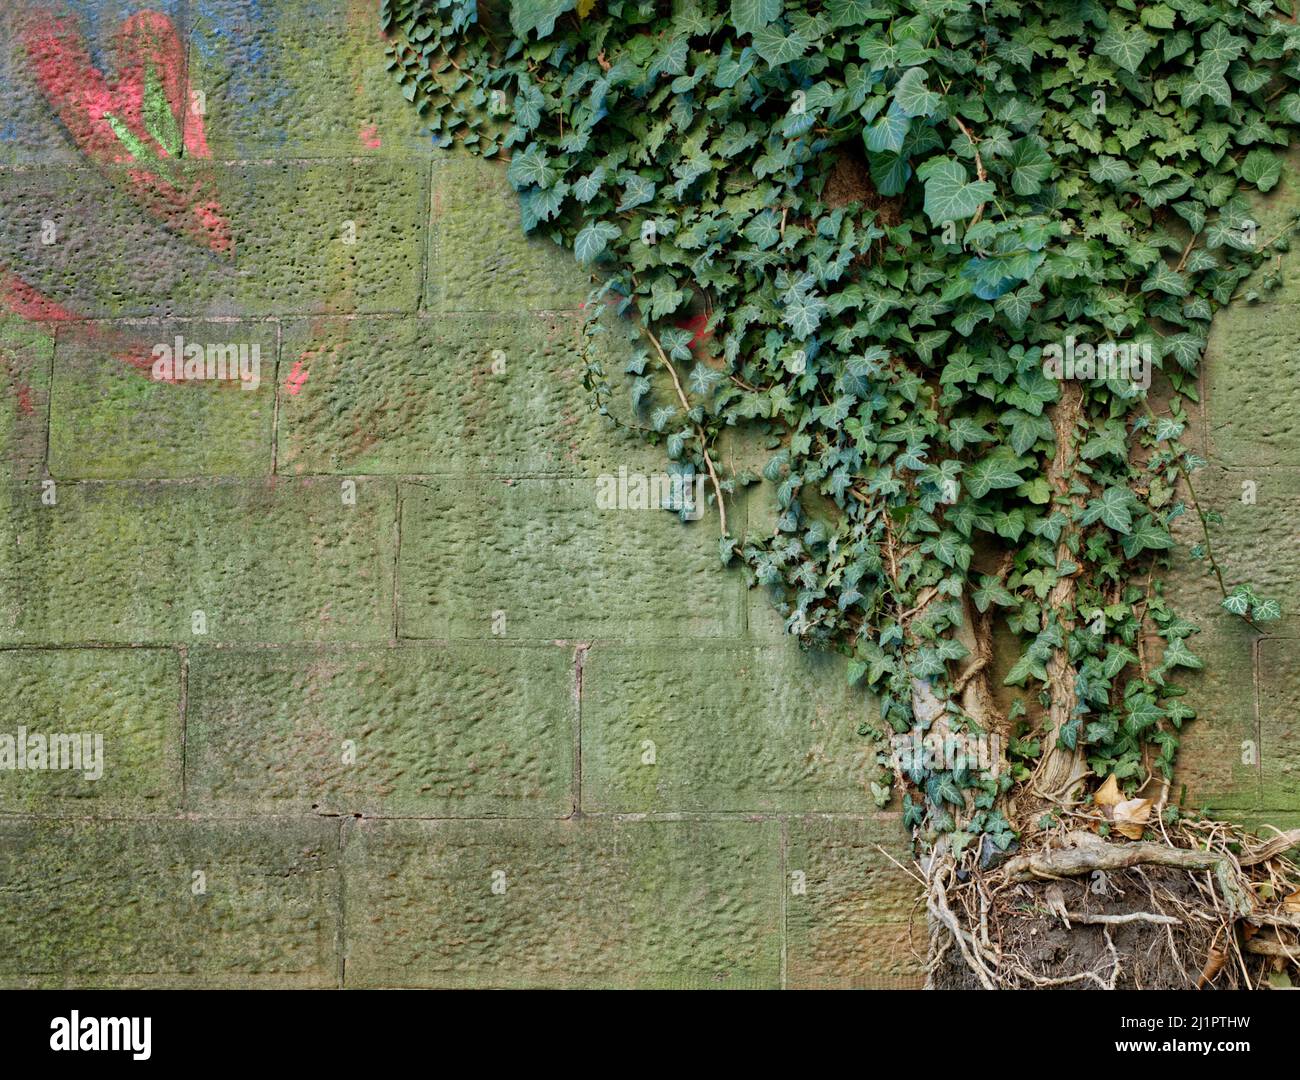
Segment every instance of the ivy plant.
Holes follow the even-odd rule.
[[[674,4],[625,0],[383,0],[391,68],[436,143],[506,162],[526,230],[553,238],[593,272],[587,377],[595,407],[662,444],[676,471],[705,471],[721,525],[720,554],[771,593],[792,636],[850,656],[849,677],[872,688],[881,708],[868,731],[1000,734],[1007,752],[996,768],[882,763],[872,786],[882,804],[901,778],[910,826],[1006,848],[1029,822],[1023,807],[1082,798],[1090,779],[1114,777],[1128,791],[1171,776],[1181,728],[1194,715],[1177,675],[1203,666],[1191,643],[1197,628],[1167,603],[1159,574],[1181,515],[1204,531],[1191,553],[1218,575],[1225,609],[1259,626],[1282,613],[1245,583],[1226,583],[1211,550],[1212,515],[1197,508],[1192,477],[1204,463],[1184,438],[1212,315],[1233,298],[1254,299],[1246,279],[1265,257],[1284,250],[1294,222],[1268,237],[1254,220],[1248,195],[1276,187],[1290,130],[1300,119],[1300,25],[1272,0],[1116,0],[675,0]],[[758,433],[779,512],[770,535],[734,535],[725,512],[759,476],[722,470],[716,441],[739,427]],[[1022,696],[1005,710],[989,684],[997,632],[1019,641],[1018,657],[998,673]],[[1008,815],[1012,787],[1028,789],[1019,820]],[[619,350],[602,347],[601,336],[626,331],[631,341]]]

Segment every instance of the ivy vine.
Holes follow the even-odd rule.
[[[1275,236],[1261,236],[1246,195],[1276,186],[1290,129],[1300,121],[1300,25],[1273,0],[1116,0],[675,0],[517,0],[497,8],[467,0],[383,0],[390,66],[436,142],[507,162],[526,230],[550,236],[593,270],[590,337],[628,330],[625,371],[593,347],[586,374],[596,407],[662,443],[675,471],[705,471],[721,521],[721,561],[741,560],[753,584],[770,589],[792,636],[851,656],[850,675],[879,697],[881,733],[932,730],[1003,735],[1006,753],[998,768],[900,766],[882,751],[874,789],[883,806],[896,779],[906,781],[905,820],[929,838],[1006,849],[1022,830],[1110,776],[1127,793],[1171,777],[1181,727],[1194,716],[1176,674],[1203,666],[1189,643],[1197,628],[1168,604],[1159,581],[1177,517],[1199,514],[1205,537],[1191,552],[1219,576],[1224,608],[1258,626],[1281,615],[1277,603],[1223,577],[1209,543],[1213,515],[1196,507],[1192,477],[1205,462],[1183,441],[1210,322],[1267,256],[1285,250],[1294,221]],[[725,508],[760,476],[721,470],[716,440],[740,426],[757,431],[771,455],[761,475],[775,487],[779,513],[771,535],[732,536]],[[1004,682],[1024,691],[1010,712],[1000,709],[989,682],[998,621],[1022,643]]]

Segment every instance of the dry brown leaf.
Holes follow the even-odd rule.
[[[1300,889],[1283,898],[1282,905],[1284,910],[1289,913],[1300,913]]]
[[[1112,811],[1117,831],[1129,839],[1138,840],[1142,837],[1145,826],[1151,816],[1152,802],[1148,799],[1132,799],[1115,804]]]
[[[1198,989],[1202,988],[1216,977],[1224,966],[1228,958],[1227,950],[1221,946],[1216,945],[1211,948],[1197,984]]]
[[[1094,800],[1097,805],[1112,807],[1124,801],[1124,797],[1119,789],[1116,776],[1112,773],[1094,796]]]

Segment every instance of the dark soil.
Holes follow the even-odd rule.
[[[1217,927],[1205,920],[1186,920],[1178,926],[1135,923],[1105,927],[1076,924],[1069,928],[1050,910],[1046,891],[1054,884],[1062,891],[1067,911],[1091,914],[1122,914],[1144,912],[1185,917],[1173,900],[1180,900],[1195,910],[1204,904],[1186,871],[1151,867],[1110,873],[1103,884],[1082,879],[1012,886],[1000,893],[997,919],[990,917],[989,941],[1000,945],[1003,956],[1014,956],[1021,967],[1043,979],[1062,978],[1090,969],[1109,985],[1118,955],[1120,967],[1115,989],[1194,989],[1210,955]],[[934,978],[936,989],[979,989],[979,980],[967,967],[958,950],[952,948]],[[1236,977],[1229,964],[1208,986],[1225,986]],[[1050,989],[1100,989],[1096,981],[1086,979]],[[1105,929],[1109,931],[1116,953],[1112,954],[1105,940]],[[1021,985],[1031,989],[1033,981],[1022,977]]]

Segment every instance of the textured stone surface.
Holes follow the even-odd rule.
[[[342,506],[340,483],[329,479],[255,484],[207,483],[62,484],[57,486],[57,506],[42,506],[37,485],[10,486],[0,492],[2,552],[0,563],[0,640],[11,642],[140,642],[303,641],[387,639],[391,631],[394,490],[378,480],[356,482],[356,506]],[[192,612],[205,612],[207,635],[193,634]]]
[[[8,210],[0,222],[0,249],[16,274],[51,300],[82,316],[311,314],[321,312],[414,311],[418,297],[428,169],[420,158],[366,158],[234,163],[178,162],[187,182],[207,181],[216,190],[231,231],[231,250],[216,253],[184,230],[189,218],[161,221],[130,195],[130,178],[124,169],[29,167],[0,168],[0,199]],[[46,221],[54,222],[57,240],[47,245],[39,240]]]
[[[1281,810],[1296,811],[1300,806],[1300,666],[1297,662],[1300,639],[1292,625],[1290,637],[1271,636],[1259,645],[1260,747],[1263,809],[1269,811]]]
[[[80,757],[83,769],[53,768],[54,756],[47,757],[47,768],[0,769],[0,810],[83,812],[164,811],[179,807],[181,791],[181,658],[176,652],[150,649],[0,650],[0,734],[18,738],[20,726],[29,738],[42,735],[45,747],[52,747],[55,736],[78,736],[80,752],[91,751],[91,757]],[[71,744],[64,742],[59,754],[60,765],[73,763]],[[95,777],[95,736],[101,740],[100,776]]]
[[[399,86],[388,71],[375,3],[365,0],[221,0],[193,0],[191,62],[193,87],[206,93],[206,127],[213,133],[209,142],[216,157],[277,156],[294,153],[347,155],[384,153],[398,146],[409,146],[419,127],[419,115],[403,100]]]
[[[1206,354],[1206,386],[1212,402],[1210,437],[1213,459],[1232,466],[1269,466],[1295,464],[1300,456],[1300,364],[1278,361],[1293,354],[1300,336],[1300,263],[1294,253],[1284,259],[1284,288],[1267,294],[1258,304],[1229,306],[1215,321]]]
[[[55,336],[44,328],[11,316],[0,315],[0,460],[0,476],[17,479],[34,479],[42,473],[44,462],[48,421],[50,376]]]
[[[858,810],[872,802],[867,780],[874,775],[875,743],[856,734],[865,718],[876,719],[877,707],[871,699],[847,686],[843,665],[828,655],[801,654],[795,647],[666,647],[634,648],[597,645],[587,655],[582,672],[583,811],[635,812],[705,810],[753,811]]]
[[[619,466],[645,471],[662,469],[662,451],[627,436],[589,409],[589,394],[581,385],[580,328],[577,317],[516,314],[440,315],[425,319],[353,319],[291,323],[284,334],[287,371],[297,364],[304,379],[296,394],[286,394],[281,402],[279,445],[281,471],[303,473],[502,474],[520,476],[616,473]]]
[[[1202,509],[1222,515],[1222,522],[1210,524],[1211,543],[1229,591],[1239,584],[1250,584],[1259,595],[1279,599],[1285,613],[1300,613],[1300,584],[1294,553],[1300,540],[1300,468],[1221,469],[1211,466],[1196,473],[1196,494]],[[1202,526],[1191,511],[1176,522],[1175,537],[1184,545],[1174,552],[1166,593],[1176,608],[1208,630],[1225,628],[1239,620],[1221,609],[1222,592],[1206,561],[1194,562],[1187,553],[1186,546],[1203,542]]]
[[[166,345],[173,353],[178,336],[186,344],[207,347],[245,346],[249,371],[256,371],[259,381],[193,381],[167,382],[153,379],[152,372],[123,363],[112,344],[99,335],[65,335],[56,349],[50,423],[50,472],[56,479],[99,479],[269,475],[272,465],[272,435],[275,407],[276,325],[268,322],[167,322],[131,325],[123,333],[139,341],[152,357],[155,345]]]
[[[125,170],[92,168],[83,164],[77,167],[26,166],[0,169],[0,200],[7,208],[0,222],[0,250],[9,271],[71,316],[179,314],[208,314],[213,292],[230,299],[236,284],[233,260],[198,243],[149,214],[130,194],[130,180]],[[187,178],[209,177],[215,168],[208,162],[177,164]]]
[[[286,813],[307,811],[432,816],[561,816],[573,811],[574,671],[571,650],[553,647],[494,648],[471,646],[438,648],[287,650],[198,649],[191,651],[187,732],[187,793],[192,804],[222,812]]]
[[[447,639],[491,639],[497,611],[504,614],[504,638],[645,640],[655,638],[738,636],[742,603],[740,574],[719,572],[715,521],[708,517],[685,527],[667,511],[598,510],[594,481],[446,480],[402,486],[402,539],[399,576],[400,630],[403,637]]]
[[[1188,690],[1182,701],[1196,711],[1198,717],[1184,725],[1172,792],[1176,799],[1185,788],[1185,804],[1194,808],[1216,810],[1256,808],[1260,803],[1260,752],[1255,693],[1255,633],[1237,619],[1238,626],[1227,626],[1211,636],[1200,634],[1189,640],[1191,650],[1206,661],[1205,669],[1180,671],[1178,683]]]
[[[0,821],[0,981],[9,986],[337,986],[337,941],[339,912],[338,823],[265,819],[260,822],[125,821],[115,822],[9,820]]]
[[[780,980],[780,852],[778,827],[771,822],[590,821],[550,823],[357,822],[346,827],[344,852],[346,887],[346,986],[503,986],[776,987]]]
[[[1239,293],[1259,289],[1262,279],[1280,271],[1281,288],[1262,292],[1255,303],[1240,302],[1229,306],[1215,315],[1205,356],[1203,381],[1209,403],[1209,447],[1211,460],[1230,466],[1296,465],[1300,460],[1300,368],[1292,360],[1300,334],[1300,253],[1293,251],[1280,256],[1280,262],[1269,259]],[[1255,196],[1253,200],[1261,243],[1287,233],[1300,191],[1300,154],[1286,156],[1281,182],[1268,197]]]
[[[860,820],[810,816],[790,821],[786,861],[787,982],[791,988],[822,987],[859,988],[918,986],[923,981],[926,933],[924,909],[915,880],[882,853],[880,847],[905,866],[911,861],[900,821],[895,814]]]
[[[539,235],[525,237],[521,230],[518,207],[502,165],[445,153],[435,159],[433,174],[433,209],[426,302],[430,310],[516,312],[523,310],[575,310],[584,302],[591,283],[570,252],[558,249]]]

